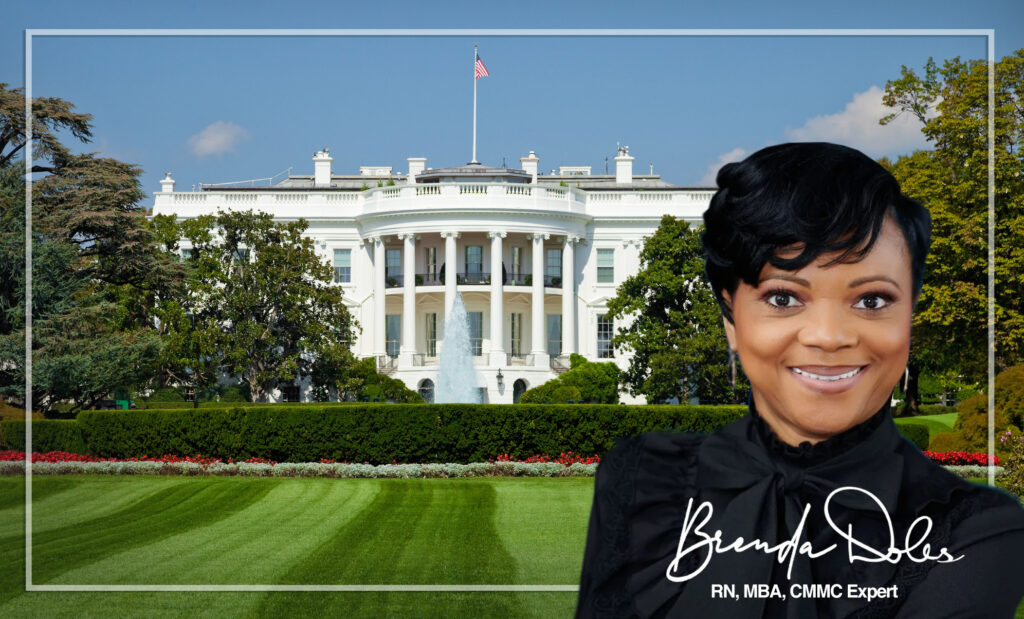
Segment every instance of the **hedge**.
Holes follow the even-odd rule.
[[[928,449],[930,438],[930,432],[927,425],[920,423],[905,422],[897,425],[899,432],[920,450],[924,451]]]
[[[32,420],[32,440],[33,452],[63,451],[83,454],[88,453],[88,447],[82,436],[81,427],[75,420]],[[26,422],[22,420],[5,420],[0,425],[0,444],[4,449],[18,451],[25,451]]]
[[[481,462],[505,454],[516,460],[539,454],[555,455],[564,452],[604,455],[614,444],[615,439],[654,430],[710,432],[747,414],[747,406],[593,405],[365,404],[303,404],[264,406],[238,405],[180,410],[82,411],[74,421],[33,420],[33,451],[64,451],[105,457],[126,458],[169,454],[202,456],[240,461],[256,457],[281,462],[315,462],[323,458],[342,462],[393,463],[462,463]],[[0,426],[4,449],[24,451],[24,421],[4,421]]]
[[[340,461],[380,464],[393,462],[478,463],[505,453],[514,459],[571,451],[581,454],[603,454],[612,447],[616,438],[654,430],[710,432],[746,414],[746,406],[684,406],[407,404],[305,404],[272,406],[229,405],[213,408],[168,410],[82,411],[73,422],[33,421],[33,449],[38,452],[43,445],[38,438],[44,424],[63,423],[78,429],[79,434],[68,434],[67,440],[45,443],[48,450],[88,453],[101,457],[125,458],[166,454],[195,455],[241,460],[257,457],[283,462],[310,462],[325,458]],[[24,450],[24,427],[2,423],[5,449]]]

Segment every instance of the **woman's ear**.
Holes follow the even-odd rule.
[[[735,325],[723,316],[723,322],[729,348],[735,352],[737,349],[736,342]],[[730,309],[734,320],[735,318],[734,305],[731,297],[727,291],[723,290],[722,294],[723,300]]]

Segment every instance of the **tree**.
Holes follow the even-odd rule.
[[[694,229],[684,220],[665,214],[655,234],[647,239],[640,254],[640,271],[620,284],[615,297],[608,302],[609,317],[631,321],[612,337],[612,346],[634,352],[623,378],[632,395],[643,393],[650,402],[663,402],[673,399],[683,403],[695,396],[708,403],[730,403],[744,400],[748,384],[741,375],[733,383],[728,346],[722,322],[722,315],[704,275],[704,261],[699,229]]]
[[[933,222],[933,245],[929,255],[921,297],[916,308],[907,390],[908,408],[915,413],[920,401],[916,385],[921,371],[939,374],[955,373],[972,383],[987,375],[988,157],[988,67],[984,61],[947,60],[940,69],[930,58],[921,76],[903,66],[900,79],[887,82],[884,103],[896,110],[879,121],[884,125],[905,112],[916,117],[933,149],[898,158],[890,167],[906,194],[921,201],[930,210]],[[1024,190],[1022,142],[1024,133],[1024,49],[995,63],[995,170],[996,245],[995,250],[996,359],[997,371],[1024,361]]]
[[[167,384],[177,381],[208,389],[221,376],[235,377],[248,387],[254,401],[264,401],[270,392],[297,379],[313,378],[315,389],[336,388],[356,363],[349,346],[356,323],[344,305],[341,288],[332,284],[334,270],[317,255],[312,240],[302,235],[308,226],[307,221],[275,222],[269,213],[228,211],[176,223],[173,217],[154,218],[154,225],[170,251],[177,251],[178,239],[185,238],[192,243],[187,291],[180,299],[169,299],[159,306],[158,314],[170,344],[162,360],[162,381]]]
[[[526,391],[521,395],[520,403],[538,403],[557,404],[582,400],[586,403],[616,404],[620,401],[618,389],[621,372],[614,362],[591,362],[581,355],[574,353],[570,357],[570,370],[553,379]]]
[[[27,167],[40,176],[33,179],[33,339],[33,403],[45,413],[61,401],[75,410],[93,405],[116,389],[130,387],[146,379],[160,344],[138,299],[175,289],[183,271],[163,255],[146,227],[144,213],[136,204],[143,196],[135,166],[89,154],[72,154],[55,135],[62,130],[85,142],[91,137],[88,114],[73,113],[73,105],[58,98],[37,98],[32,103],[35,162],[24,162],[26,131],[24,118],[25,100],[21,90],[0,85],[0,236],[3,242],[0,263],[4,283],[0,291],[0,394],[17,405],[25,406],[25,255],[24,180]]]

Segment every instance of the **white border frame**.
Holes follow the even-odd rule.
[[[578,585],[207,585],[38,585],[32,583],[32,413],[32,277],[32,181],[33,141],[31,107],[32,101],[32,45],[34,37],[59,36],[331,36],[338,37],[371,36],[482,37],[486,36],[601,37],[645,36],[668,37],[714,36],[718,37],[811,36],[984,36],[987,42],[986,59],[988,66],[988,367],[988,453],[990,463],[994,454],[994,314],[995,177],[994,168],[994,95],[995,29],[989,29],[286,29],[26,29],[25,36],[26,163],[25,233],[26,249],[26,313],[25,317],[26,371],[26,430],[25,453],[26,496],[25,523],[26,543],[25,567],[26,591],[404,591],[517,591],[578,592]],[[994,486],[995,467],[988,464],[988,484]]]

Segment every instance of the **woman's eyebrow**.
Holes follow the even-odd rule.
[[[879,274],[862,277],[852,280],[849,284],[848,288],[853,288],[868,282],[877,281],[882,281],[889,282],[902,292],[902,288],[895,280],[888,276]],[[765,281],[773,279],[779,279],[795,283],[805,287],[810,287],[810,283],[805,279],[792,275],[781,273],[769,275],[760,280],[758,286]]]

